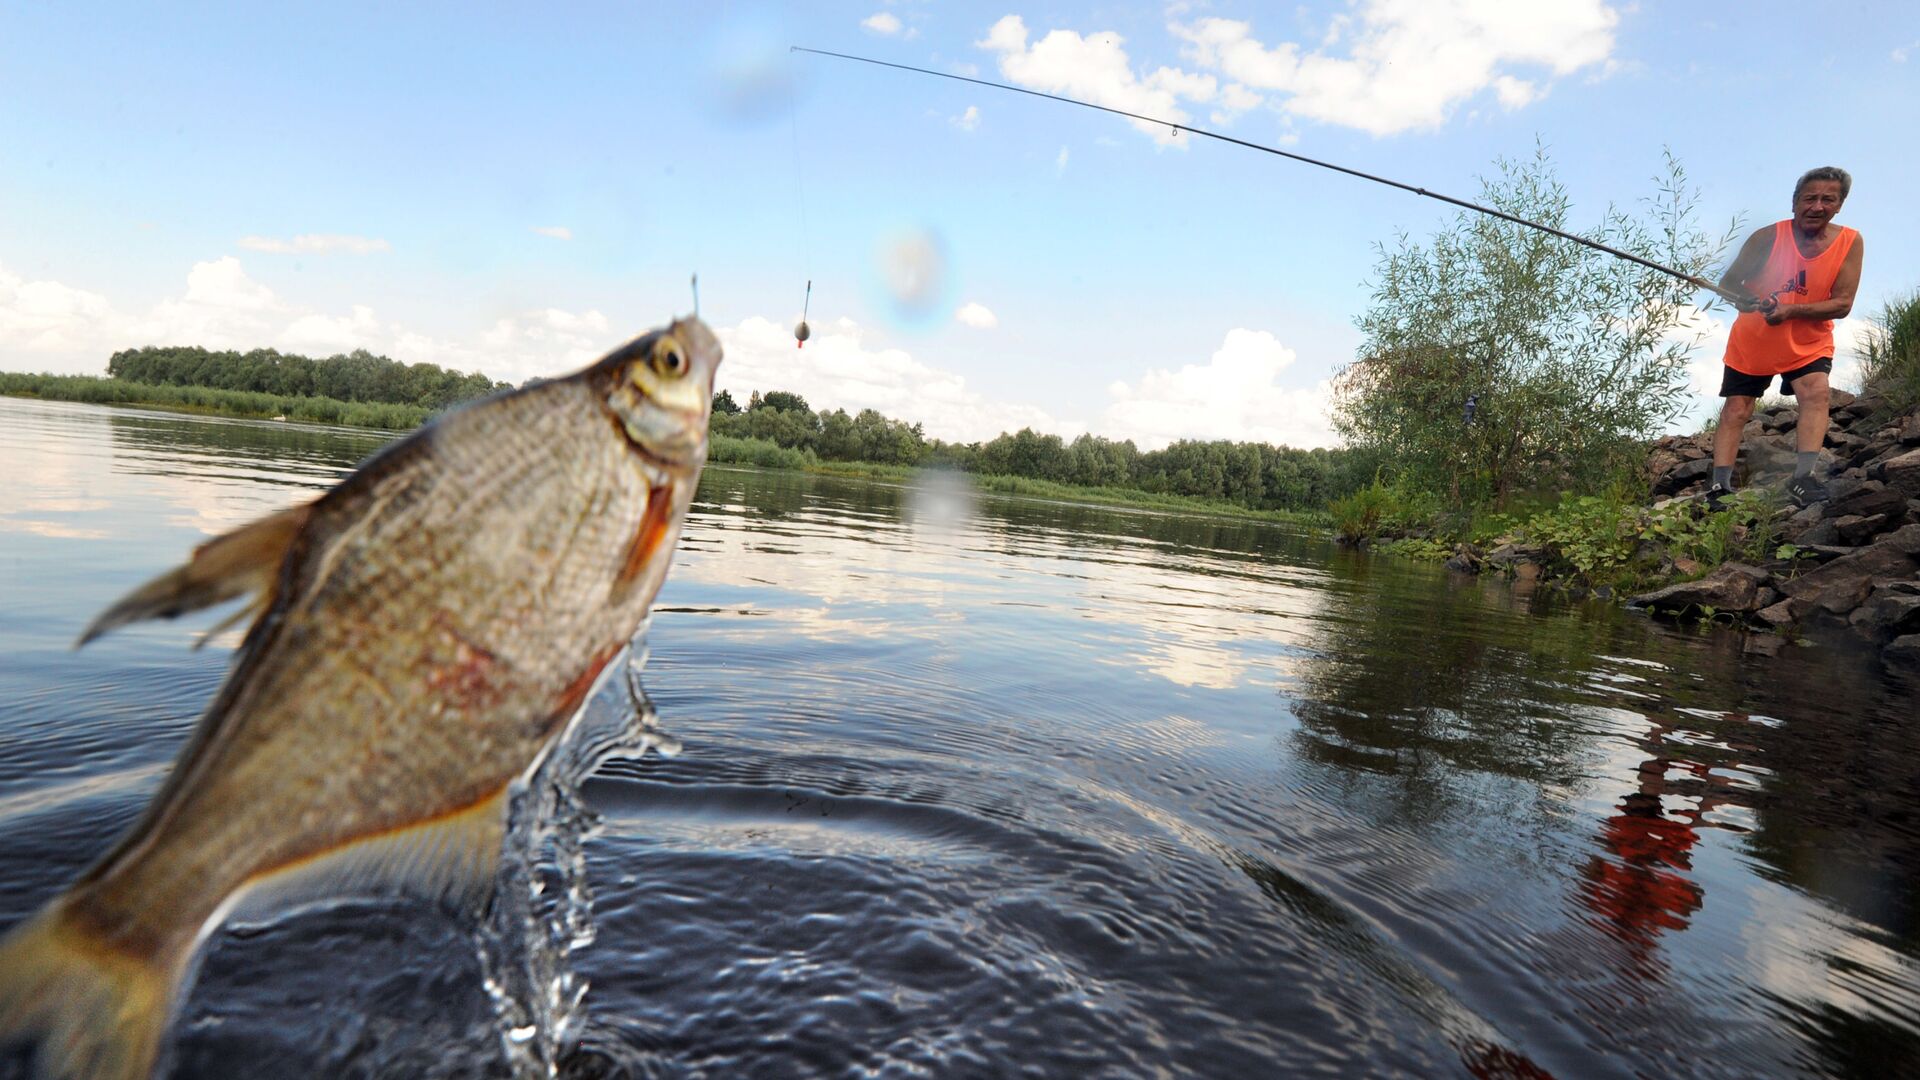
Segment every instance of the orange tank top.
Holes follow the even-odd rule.
[[[1771,326],[1759,312],[1740,313],[1731,329],[1724,361],[1727,366],[1749,375],[1773,375],[1791,371],[1815,360],[1834,355],[1833,320],[1788,319]],[[1761,271],[1741,283],[1746,290],[1764,299],[1771,296],[1781,303],[1813,303],[1830,298],[1835,279],[1858,234],[1854,229],[1843,227],[1825,251],[1810,259],[1802,256],[1792,234],[1792,220],[1776,222],[1771,253]]]

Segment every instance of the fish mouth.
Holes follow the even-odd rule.
[[[650,463],[661,468],[684,469],[695,466],[704,461],[707,445],[704,417],[655,406],[629,412],[615,407],[608,410],[631,451]]]

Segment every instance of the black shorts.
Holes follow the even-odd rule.
[[[1758,398],[1765,395],[1774,376],[1768,375],[1751,375],[1723,365],[1723,380],[1719,397],[1745,397]],[[1824,357],[1780,375],[1782,393],[1796,393],[1792,389],[1792,383],[1802,376],[1816,372],[1831,373],[1833,366],[1832,357]]]

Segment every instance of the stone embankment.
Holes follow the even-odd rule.
[[[1698,580],[1672,585],[1635,598],[1633,604],[1668,614],[1727,613],[1795,637],[1839,632],[1872,641],[1890,664],[1920,666],[1920,408],[1897,414],[1876,394],[1853,395],[1836,390],[1822,462],[1830,499],[1803,509],[1783,508],[1773,524],[1780,542],[1792,546],[1794,557],[1759,565],[1726,563]],[[1781,486],[1790,477],[1795,460],[1797,409],[1789,403],[1760,411],[1744,430],[1737,487]],[[1711,434],[1665,437],[1655,444],[1649,460],[1653,494],[1660,499],[1697,498],[1711,479]]]

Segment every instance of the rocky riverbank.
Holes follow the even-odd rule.
[[[1682,617],[1725,614],[1754,627],[1775,630],[1789,637],[1840,634],[1876,645],[1890,664],[1920,666],[1920,408],[1896,413],[1879,394],[1852,395],[1836,390],[1822,463],[1830,499],[1803,509],[1782,507],[1768,523],[1785,557],[1753,562],[1727,561],[1699,579],[1671,585],[1633,598],[1632,603],[1660,614]],[[1736,487],[1780,487],[1793,471],[1798,410],[1791,403],[1760,410],[1744,430]],[[1698,498],[1711,478],[1711,433],[1663,438],[1653,446],[1648,463],[1657,507]]]

